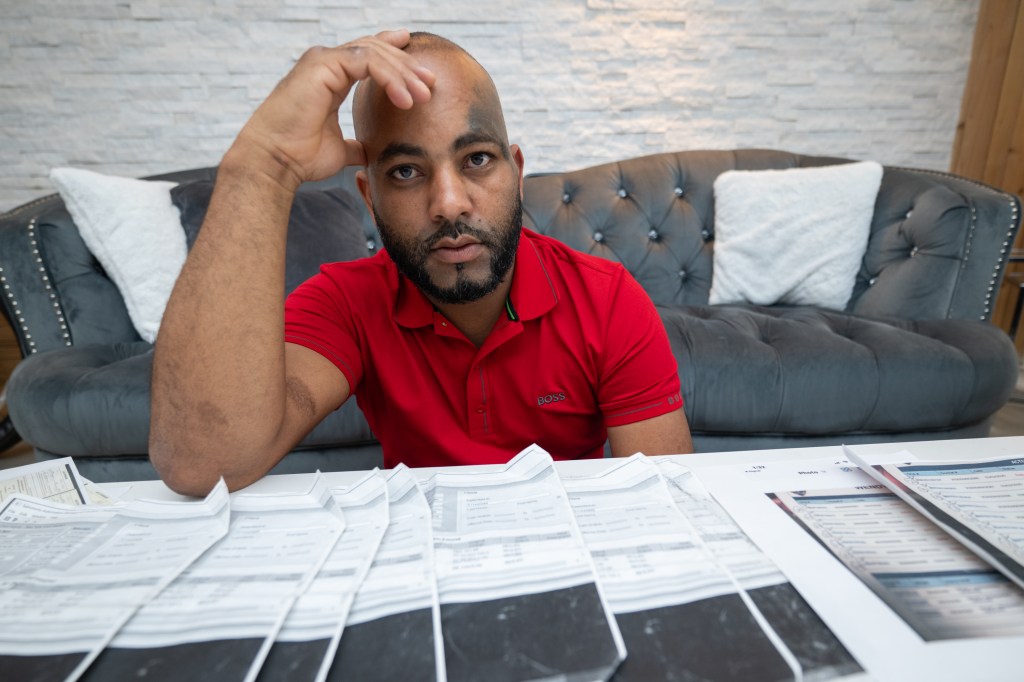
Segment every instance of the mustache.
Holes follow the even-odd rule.
[[[464,234],[470,236],[488,246],[493,246],[493,235],[487,232],[475,228],[460,220],[454,222],[445,220],[436,232],[427,240],[425,245],[428,250],[434,247],[439,240],[446,238],[455,239]]]

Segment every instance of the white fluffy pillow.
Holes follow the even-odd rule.
[[[77,226],[86,245],[104,268],[123,296],[132,323],[142,338],[150,342],[155,340],[170,293],[187,255],[185,234],[182,228],[178,209],[171,203],[170,190],[177,183],[160,181],[148,181],[111,176],[74,168],[57,168],[50,175]]]
[[[726,171],[715,180],[715,237],[712,285],[709,300],[711,304],[746,302],[762,305],[781,303],[843,309],[850,297],[867,244],[876,199],[882,176],[882,166],[875,162],[859,162],[835,166],[755,171]]]

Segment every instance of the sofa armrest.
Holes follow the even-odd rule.
[[[941,172],[916,169],[886,167],[872,223],[870,242],[847,310],[861,315],[898,317],[905,319],[990,319],[1011,248],[1021,223],[1020,198],[972,180]]]
[[[130,320],[121,294],[84,243],[75,225],[58,195],[49,195],[0,216],[0,279],[2,308],[15,333],[24,356],[74,345],[97,343],[120,343],[138,341],[139,337]]]
[[[149,397],[152,345],[144,341],[130,343],[95,344],[35,354],[22,361],[15,369],[7,385],[10,415],[18,432],[36,448],[66,456],[114,455],[147,452],[150,402]]]

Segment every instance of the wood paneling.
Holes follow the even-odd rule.
[[[952,153],[951,172],[978,180],[1018,195],[1024,194],[1024,3],[1020,0],[982,0],[973,41],[971,64],[965,89]],[[1004,329],[1009,330],[1016,298],[1024,293],[1018,285],[1024,278],[1024,261],[1008,265],[1006,278],[998,296],[993,321]],[[1018,235],[1014,249],[1024,258],[1024,233]],[[1024,345],[1024,333],[1018,333],[1018,350]]]
[[[9,377],[15,366],[21,359],[21,355],[17,341],[12,330],[6,320],[0,314],[0,388],[4,384]]]

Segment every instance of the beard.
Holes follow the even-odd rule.
[[[517,190],[511,205],[498,223],[485,230],[475,228],[462,221],[444,221],[428,239],[421,241],[414,237],[402,238],[384,221],[374,208],[373,213],[382,243],[401,274],[405,276],[430,299],[445,304],[471,303],[494,291],[507,275],[514,262],[522,228],[522,202]],[[455,270],[455,281],[449,286],[443,286],[433,279],[426,265],[433,246],[444,237],[456,239],[461,235],[470,235],[490,251],[489,271],[481,277],[473,277],[467,273],[463,264],[447,265]]]

